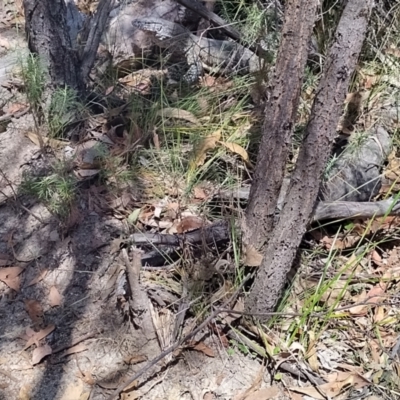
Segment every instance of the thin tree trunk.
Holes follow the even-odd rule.
[[[80,72],[82,81],[86,81],[93,66],[101,39],[101,37],[104,31],[111,11],[116,6],[116,0],[100,0],[97,7],[96,12],[92,18],[86,21],[85,28],[82,37],[83,43],[84,45],[82,53],[80,54],[81,68]]]
[[[67,8],[64,0],[24,0],[24,9],[26,21],[26,32],[28,39],[29,50],[39,56],[44,64],[48,72],[50,85],[54,87],[63,86],[68,86],[79,91],[83,89],[84,83],[79,72],[79,62],[77,53],[73,46],[69,33],[69,29],[67,23]]]
[[[328,159],[350,79],[356,65],[366,33],[368,21],[373,5],[373,0],[353,0],[348,2],[344,10],[336,31],[334,41],[326,61],[323,77],[318,88],[305,134],[296,165],[278,222],[271,234],[256,280],[245,305],[248,312],[255,313],[267,312],[274,309],[280,297],[299,245],[310,221],[316,202],[322,175]]]
[[[101,37],[105,29],[110,12],[115,5],[116,0],[100,0],[94,15],[84,21],[84,17],[79,12],[72,0],[24,0],[24,7],[29,50],[39,56],[47,69],[49,77],[49,83],[53,88],[68,86],[80,93],[84,92],[90,70],[93,66]],[[81,48],[76,41],[78,30],[80,31]]]
[[[294,122],[298,106],[303,76],[303,71],[307,60],[308,48],[316,13],[317,0],[289,0],[286,9],[278,56],[269,101],[265,110],[265,116],[260,147],[248,205],[246,209],[245,225],[243,229],[245,243],[250,243],[259,250],[264,250],[273,226],[275,213],[281,186],[283,181],[286,162],[294,126]]]

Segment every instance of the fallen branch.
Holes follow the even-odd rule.
[[[148,305],[149,301],[146,291],[141,288],[140,281],[141,257],[142,251],[136,248],[132,248],[132,262],[129,258],[126,248],[122,250],[121,257],[126,269],[130,291],[129,301],[130,311],[133,323],[136,329],[142,329],[142,334],[148,337],[155,336],[154,327]]]
[[[312,216],[312,220],[313,222],[331,219],[345,219],[360,218],[362,219],[374,217],[380,217],[386,215],[400,215],[400,202],[392,198],[375,202],[358,202],[336,201],[331,202],[325,201],[318,202]],[[238,188],[240,189],[230,191],[226,190],[218,194],[218,197],[225,199],[229,199],[236,198],[242,200],[248,200],[249,196],[249,188]]]
[[[175,247],[179,247],[184,244],[194,245],[203,243],[209,246],[212,246],[220,244],[229,240],[229,225],[227,221],[221,221],[206,227],[194,230],[193,231],[181,234],[161,234],[139,233],[130,235],[129,240],[136,245],[162,245]]]
[[[142,256],[142,265],[150,264],[153,266],[162,265],[169,256],[174,253],[176,248],[181,248],[185,245],[199,246],[203,244],[210,246],[218,246],[230,240],[230,234],[229,223],[226,221],[221,221],[206,227],[182,234],[166,234],[138,233],[130,235],[129,242],[136,246],[145,246],[152,247],[157,246],[157,250],[155,250]],[[393,198],[376,202],[347,202],[343,201],[329,202],[318,202],[312,217],[312,222],[327,220],[343,220],[356,218],[360,219],[380,217],[387,215],[400,215],[400,201]],[[235,197],[235,193],[240,195],[241,200],[247,198],[249,192],[244,189],[238,191],[226,192],[219,197],[226,198],[230,198]]]
[[[320,221],[330,219],[342,219],[363,218],[361,219],[376,217],[381,217],[385,215],[400,215],[400,202],[392,198],[376,202],[347,202],[343,201],[331,202],[319,202],[314,212],[312,219],[314,221]]]

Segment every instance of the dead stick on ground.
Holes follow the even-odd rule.
[[[132,383],[169,354],[175,350],[193,337],[208,325],[221,311],[219,308],[217,308],[195,329],[184,337],[179,341],[174,344],[161,353],[140,370],[120,385],[117,388],[106,400],[116,400],[119,395],[124,389],[126,387],[132,384]],[[221,308],[224,308],[234,300],[240,292],[244,285],[255,273],[247,275],[241,284],[229,299],[223,304]]]
[[[85,335],[77,338],[71,341],[72,342],[65,345],[62,345],[53,350],[52,353],[53,354],[66,350],[84,341],[92,338],[96,336],[103,331],[101,330],[97,331],[99,332],[92,332]]]
[[[130,262],[128,254],[126,249],[123,249],[121,255],[123,261],[125,265],[129,284],[131,292],[131,297],[129,303],[132,308],[132,312],[139,312],[142,307],[144,306],[140,298],[140,286],[139,279],[141,264],[140,260],[141,256],[141,252],[135,249],[132,263]],[[136,261],[139,260],[139,262]]]

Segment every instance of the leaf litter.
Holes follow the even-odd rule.
[[[257,344],[267,351],[272,360],[280,362],[285,354],[290,354],[284,361],[296,365],[300,360],[305,364],[305,369],[318,374],[326,383],[303,388],[287,385],[289,390],[317,398],[338,398],[351,390],[382,383],[382,364],[391,372],[393,381],[398,373],[394,363],[388,360],[387,355],[396,344],[397,335],[395,326],[397,319],[396,307],[399,277],[397,269],[400,256],[397,247],[381,243],[355,261],[349,253],[359,249],[367,235],[395,236],[399,226],[398,218],[386,217],[369,222],[355,221],[352,229],[342,229],[337,235],[323,228],[314,237],[316,249],[325,255],[324,265],[303,265],[299,276],[293,283],[293,293],[284,311],[297,315],[286,317],[282,314],[272,327],[277,329],[273,332],[250,325],[245,328],[250,339],[247,345],[228,341],[223,329],[235,320],[225,317],[225,322],[214,330],[220,333],[220,340],[236,350],[256,354]],[[90,188],[90,206],[86,212],[116,217],[124,223],[129,223],[132,229],[145,229],[152,233],[164,233],[173,228],[179,233],[185,233],[202,227],[207,220],[196,200],[206,201],[212,198],[200,185],[194,185],[191,195],[181,199],[176,195],[179,191],[167,193],[166,205],[157,205],[150,199],[145,200],[122,192],[115,197],[106,199],[100,189]],[[222,146],[248,167],[252,166],[248,152],[242,146],[222,137],[222,130],[217,130],[197,141],[188,164],[195,172],[204,165],[217,146]],[[161,271],[145,276],[152,294],[161,304],[167,290],[180,294],[184,292],[183,278],[190,281],[198,272],[178,269],[178,274]],[[82,159],[75,161],[75,172],[79,179],[89,181],[101,172],[103,154],[86,151]],[[39,343],[54,331],[55,326],[51,325],[36,332],[30,331],[26,349],[35,344],[33,363],[38,363],[51,352],[50,345]],[[118,138],[116,127],[107,130],[107,154],[118,156],[126,145],[131,152],[135,147],[125,133]],[[169,107],[158,112],[159,117],[183,121],[194,126],[201,126],[203,119],[199,120],[194,114],[176,107]],[[144,95],[149,93],[151,82],[143,73],[142,77],[129,75],[119,81]],[[16,291],[21,287],[21,271],[1,268],[0,280]],[[77,383],[69,385],[63,395],[65,399],[73,396],[82,399],[89,395],[82,384],[85,377],[91,382],[90,374],[85,372]],[[34,325],[43,323],[43,309],[38,301],[28,300],[26,309]],[[277,388],[259,388],[257,383],[243,399],[273,398]],[[398,180],[398,161],[394,155],[389,161],[386,177],[389,181],[385,187],[396,188],[392,184]],[[225,292],[229,292],[233,278],[228,273],[221,276],[211,268],[203,274],[211,281],[227,279]],[[215,77],[206,76],[202,85],[218,92],[225,84],[227,89],[233,87],[231,82],[219,84]],[[49,287],[48,304],[57,309],[63,299],[55,285]],[[244,263],[257,269],[263,256],[248,248]],[[210,343],[200,341],[196,350],[211,358],[216,355],[215,349]],[[43,138],[44,145],[58,150],[66,144],[62,141],[53,141]],[[25,288],[47,280],[44,272],[32,278]],[[68,355],[86,351],[86,345],[77,345]],[[145,361],[145,356],[131,356],[129,364]],[[98,116],[96,124],[105,129],[107,118]],[[42,140],[31,133],[29,137],[39,148]],[[162,135],[157,134],[156,147],[159,152],[162,148]],[[369,89],[377,83],[370,77],[365,84]],[[6,266],[12,265],[10,259],[0,258]],[[169,330],[163,339],[165,346],[169,341]],[[350,361],[359,359],[361,365],[350,365]],[[161,306],[154,312],[166,315]],[[167,211],[169,205],[174,205],[174,213]],[[123,243],[119,242],[113,251],[117,252]],[[115,87],[109,87],[108,94],[115,92]],[[338,350],[328,355],[327,348]],[[237,307],[235,311],[244,312],[243,307]],[[313,301],[306,302],[311,292]],[[118,160],[119,166],[123,166],[124,160]],[[336,251],[334,261],[329,257]],[[207,111],[210,105],[203,102]],[[96,147],[97,139],[90,145]],[[368,364],[370,357],[375,364]],[[230,260],[231,264],[235,267],[235,260]],[[116,116],[122,111],[115,109]],[[366,331],[372,336],[366,338]],[[190,215],[182,216],[189,210]]]

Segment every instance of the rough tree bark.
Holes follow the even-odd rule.
[[[271,233],[257,277],[246,303],[246,311],[253,313],[261,313],[273,310],[279,300],[299,245],[309,223],[315,206],[322,176],[328,158],[350,79],[356,65],[366,33],[368,21],[373,5],[373,0],[353,0],[348,2],[343,12],[336,31],[333,44],[326,60],[323,76],[319,85],[304,138],[280,216],[279,220]],[[276,151],[276,147],[263,141],[264,147],[260,147],[260,153]],[[271,139],[282,143],[280,138]],[[258,204],[262,201],[260,197]]]
[[[92,18],[87,18],[84,24],[86,29],[82,29],[84,17],[78,11],[72,0],[23,0],[29,50],[40,57],[48,73],[48,82],[51,88],[68,86],[79,93],[83,93],[88,76],[93,64],[102,33],[105,28],[108,16],[115,3],[115,0],[100,0],[96,12]],[[83,42],[81,49],[77,42],[78,30],[80,31]]]
[[[79,73],[79,62],[77,54],[73,47],[67,24],[67,7],[64,0],[24,0],[24,6],[26,25],[26,32],[28,40],[28,47],[31,52],[39,55],[47,70],[50,84],[54,87],[66,85],[79,91],[83,89],[84,84]]]
[[[277,203],[284,175],[286,161],[292,136],[302,83],[303,72],[307,59],[308,49],[307,45],[311,36],[316,13],[317,0],[291,0],[287,2],[281,41],[277,59],[270,97],[266,107],[260,147],[248,204],[246,210],[245,226],[243,227],[244,241],[260,250],[264,249],[273,226]]]

